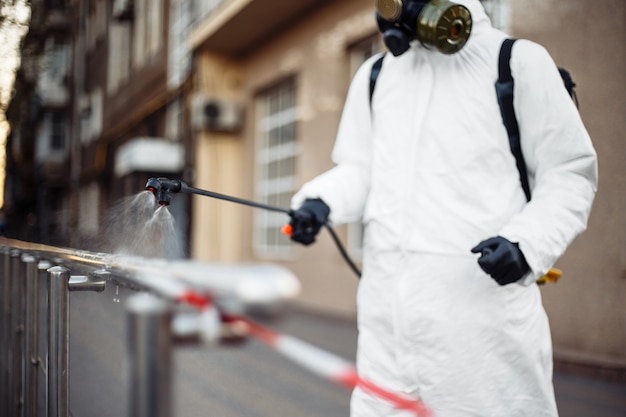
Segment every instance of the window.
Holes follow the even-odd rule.
[[[106,33],[106,10],[107,2],[102,0],[96,0],[98,1],[88,3],[88,12],[87,21],[85,26],[86,30],[86,35],[87,51],[94,51],[99,41],[103,40]]]
[[[296,185],[295,173],[296,155],[296,123],[295,84],[293,79],[288,79],[271,88],[259,96],[257,103],[257,143],[256,158],[257,174],[256,192],[258,200],[266,204],[279,207],[288,208]],[[255,248],[260,256],[277,257],[285,257],[289,255],[291,250],[290,240],[281,231],[282,226],[287,222],[284,214],[259,209],[255,214],[254,224],[255,232]]]
[[[54,82],[55,84],[62,85],[66,76],[67,76],[70,59],[70,48],[68,44],[58,42],[53,39],[48,39],[46,42],[46,52],[43,57],[44,62],[43,66],[45,72],[46,82]]]
[[[51,112],[51,136],[50,145],[52,150],[64,150],[65,148],[66,124],[64,112],[57,110]]]
[[[111,94],[116,92],[120,85],[128,79],[130,71],[131,49],[130,50],[129,40],[131,37],[131,23],[127,21],[122,21],[112,20],[109,29],[109,43],[110,45],[107,63],[108,67],[107,76],[107,92]]]
[[[190,32],[192,16],[191,3],[185,0],[170,0],[169,30],[168,65],[168,88],[173,89],[179,87],[185,80],[191,69],[191,52],[188,40]]]
[[[162,48],[162,34],[164,29],[163,4],[163,0],[134,0],[134,7],[135,17],[133,31],[133,67],[138,69],[149,63]]]
[[[82,143],[89,143],[97,139],[102,132],[103,124],[103,94],[102,89],[98,88],[86,95],[80,100],[85,102],[85,106],[82,108],[80,124],[80,137]]]

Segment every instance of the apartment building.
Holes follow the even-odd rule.
[[[121,199],[139,192],[151,175],[178,178],[195,187],[286,208],[293,193],[308,180],[332,166],[330,155],[351,76],[366,58],[384,49],[374,18],[374,2],[358,0],[156,0],[32,1],[33,24],[24,44],[25,52],[32,42],[32,60],[22,63],[12,109],[12,221],[30,232],[20,237],[97,249],[100,236],[108,234],[104,224],[107,210]],[[625,130],[626,92],[620,83],[626,70],[626,49],[618,37],[606,35],[606,27],[619,27],[626,16],[626,5],[622,0],[576,1],[542,0],[484,0],[493,23],[517,37],[538,41],[547,48],[559,65],[569,68],[575,78],[582,116],[600,156],[601,183],[587,233],[578,238],[557,266],[565,272],[561,282],[542,288],[546,309],[552,324],[555,352],[560,362],[623,375],[626,368],[626,241],[624,144],[619,133]],[[358,280],[324,230],[314,246],[293,245],[279,230],[288,220],[286,215],[200,196],[177,195],[171,208],[179,224],[180,237],[195,260],[226,262],[277,262],[295,271],[304,286],[297,305],[311,310],[353,319]],[[351,257],[359,262],[362,225],[353,224],[335,229]],[[41,101],[42,92],[53,87],[65,91],[54,101]],[[57,9],[65,24],[44,24]],[[31,64],[43,60],[57,61],[59,69]]]
[[[183,106],[187,74],[171,62],[175,49],[170,49],[170,36],[178,33],[170,28],[170,4],[169,0],[100,1],[76,3],[75,66],[75,105],[74,114],[78,136],[76,142],[81,150],[75,163],[81,167],[77,230],[81,239],[112,230],[102,230],[103,219],[118,200],[142,191],[147,179],[155,174],[181,177],[186,163],[189,136],[185,128]],[[187,217],[186,199],[180,198],[171,208],[181,220]],[[182,237],[186,236],[186,229],[181,228]]]
[[[148,177],[159,174],[183,177],[184,166],[189,166],[189,131],[186,127],[184,98],[190,67],[177,47],[189,26],[187,21],[181,29],[180,20],[191,16],[170,0],[144,0],[46,1],[31,1],[32,17],[29,34],[24,39],[24,63],[19,72],[11,111],[13,122],[12,146],[15,150],[11,165],[16,172],[9,213],[16,221],[11,224],[28,224],[29,234],[18,229],[17,234],[32,240],[102,250],[108,231],[103,229],[110,208],[122,198],[143,190]],[[188,224],[187,198],[182,197],[170,208],[183,224]],[[179,239],[186,240],[187,227],[179,228]],[[175,25],[170,31],[170,5]]]
[[[12,133],[7,145],[6,208],[8,219],[8,233],[18,233],[27,238],[34,239],[44,235],[48,241],[58,241],[55,237],[67,233],[68,220],[64,206],[64,196],[69,194],[69,118],[71,103],[71,92],[69,84],[71,73],[70,63],[71,51],[71,22],[67,13],[69,9],[67,2],[60,1],[43,10],[41,1],[33,1],[30,29],[22,45],[22,63],[16,78],[15,92],[7,114],[12,126]],[[44,213],[42,207],[50,207],[52,211]]]

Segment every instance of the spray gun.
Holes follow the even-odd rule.
[[[295,212],[292,210],[269,205],[226,195],[196,188],[192,187],[177,179],[157,178],[149,178],[146,184],[145,189],[153,193],[158,203],[163,206],[168,206],[171,202],[171,193],[187,193],[201,195],[232,202],[253,207],[286,214],[292,218]],[[360,278],[361,272],[354,262],[349,256],[335,232],[333,228],[326,222],[324,225],[329,232],[332,238],[341,254],[355,274]],[[289,235],[286,231],[284,232]]]

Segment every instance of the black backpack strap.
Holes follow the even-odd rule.
[[[498,102],[500,108],[503,121],[509,137],[509,143],[511,151],[515,158],[519,174],[521,184],[528,201],[530,201],[531,196],[526,165],[522,153],[519,128],[513,105],[514,89],[514,81],[511,73],[510,64],[511,52],[515,39],[506,39],[501,46],[499,58],[499,78],[495,85]]]
[[[579,107],[579,103],[577,97],[575,89],[576,86],[570,73],[567,69],[560,67],[558,69],[562,79],[563,79],[564,85],[571,98],[572,98],[577,108]]]
[[[370,92],[369,96],[370,108],[371,109],[374,91],[378,77],[382,68],[383,61],[385,54],[383,53],[374,63],[371,70],[370,77]]]

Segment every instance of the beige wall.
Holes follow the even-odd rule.
[[[622,0],[573,1],[551,0],[510,0],[512,7],[512,35],[537,41],[546,46],[558,64],[571,70],[577,83],[582,116],[599,153],[601,182],[588,231],[577,239],[558,265],[566,273],[561,282],[543,287],[544,302],[553,328],[555,351],[562,357],[572,357],[578,361],[626,366],[626,164],[623,134],[626,130],[626,91],[623,79],[626,72],[626,49],[620,29],[626,18],[626,3]],[[295,76],[299,103],[298,141],[301,151],[298,161],[300,185],[331,166],[330,155],[341,110],[350,80],[347,46],[376,32],[372,4],[357,0],[335,1],[276,35],[271,41],[244,58],[225,64],[215,57],[202,55],[203,89],[209,91],[224,88],[246,101],[246,124],[242,135],[217,138],[205,134],[197,137],[198,186],[254,199],[254,98],[259,91],[288,76]],[[335,315],[354,316],[357,280],[343,261],[327,233],[322,232],[318,244],[308,247],[296,246],[293,258],[280,262],[295,271],[304,286],[299,304]],[[252,245],[252,209],[207,199],[197,200],[194,209],[194,254],[201,259],[255,260]],[[341,238],[346,241],[345,228],[339,228]]]
[[[591,136],[599,156],[600,183],[587,231],[576,240],[557,265],[564,271],[564,278],[556,285],[546,286],[543,290],[545,306],[551,322],[555,349],[558,354],[581,356],[580,360],[619,362],[626,367],[626,142],[624,138],[626,130],[626,43],[622,29],[626,16],[626,3],[622,0],[567,0],[518,0],[513,2],[512,32],[515,37],[526,38],[539,42],[547,48],[557,64],[570,70],[576,82],[581,116]]]
[[[205,261],[239,262],[243,260],[241,245],[243,207],[232,203],[194,195],[192,207],[191,254],[194,259]],[[234,196],[242,196],[242,185],[247,179],[243,177],[242,156],[242,141],[239,134],[211,133],[202,131],[195,135],[195,179],[193,186],[203,189]],[[220,97],[241,101],[241,77],[240,66],[227,59],[207,54],[201,54],[196,61],[197,70],[194,82],[195,91],[208,97]]]

